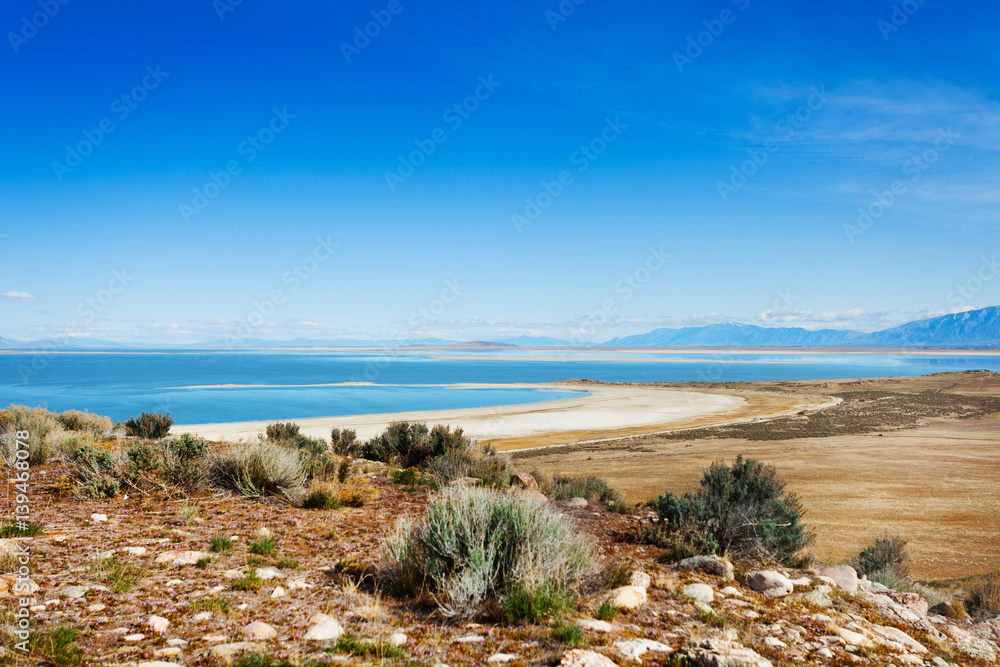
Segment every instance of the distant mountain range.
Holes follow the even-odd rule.
[[[982,309],[911,322],[892,328],[872,333],[832,329],[810,330],[799,327],[763,327],[749,324],[729,323],[675,329],[661,328],[642,334],[618,338],[590,346],[605,347],[903,347],[928,348],[1000,348],[1000,305]],[[205,348],[268,348],[436,346],[441,347],[587,347],[551,337],[520,336],[493,340],[466,342],[435,338],[425,338],[417,340],[299,339],[280,341],[261,339],[242,339],[234,346],[229,338],[182,345],[128,345],[117,342],[79,338],[39,341],[22,341],[0,338],[0,349],[11,350],[26,349],[163,348],[182,349]]]
[[[889,329],[870,333],[848,330],[809,330],[798,327],[762,327],[754,325],[729,323],[676,329],[661,328],[647,333],[609,340],[600,345],[615,347],[663,347],[686,346],[725,347],[916,347],[939,348],[1000,348],[1000,305],[982,309],[911,322]]]

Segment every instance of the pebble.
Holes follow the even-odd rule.
[[[154,631],[163,634],[170,625],[170,621],[163,617],[156,615],[151,615],[147,622],[148,626]]]
[[[100,603],[96,603],[91,605],[87,609],[91,612],[99,612],[105,609],[106,605]],[[45,606],[42,606],[43,611]]]
[[[265,527],[261,527],[255,532],[255,536],[261,538],[268,538],[272,536],[272,532],[269,528]]]
[[[788,645],[784,642],[776,638],[772,637],[767,637],[763,639],[763,643],[769,647],[779,649],[783,649],[788,648]]]
[[[267,567],[262,568],[257,568],[256,573],[259,578],[263,580],[269,580],[275,578],[282,578],[285,576],[275,568]]]
[[[516,659],[518,657],[514,654],[500,653],[496,653],[487,658],[487,663],[506,663]]]
[[[186,646],[188,642],[186,640],[179,638],[172,638],[167,640],[167,644],[170,646],[182,646],[180,647]]]
[[[131,547],[123,547],[122,551],[130,555],[137,556],[141,556],[147,554],[147,549],[141,546],[137,547],[129,546]]]
[[[276,586],[271,593],[270,597],[273,599],[283,597],[287,594],[285,589],[280,586]]]
[[[323,620],[310,627],[303,637],[305,640],[318,641],[335,640],[342,636],[344,630],[340,623],[332,619],[327,620]]]
[[[123,639],[126,641],[132,642],[139,641],[145,638],[145,634],[136,633],[134,634],[129,634],[124,636]]]
[[[191,619],[195,622],[200,622],[210,620],[213,616],[212,612],[204,611],[205,612],[200,612],[194,615]]]
[[[605,656],[594,651],[579,649],[574,649],[563,655],[559,663],[560,667],[618,667],[615,663]]]
[[[314,584],[310,584],[301,579],[296,579],[288,583],[288,588],[291,590],[305,589],[309,589],[314,588]]]
[[[406,634],[402,632],[394,632],[389,636],[387,641],[390,645],[397,646],[401,646],[405,645],[408,639]]]
[[[270,625],[261,621],[254,621],[243,628],[243,634],[254,639],[268,639],[277,636],[276,630]]]
[[[95,523],[106,522],[109,520],[106,514],[95,513],[90,515],[91,522]]]
[[[62,594],[71,599],[75,599],[83,597],[89,589],[91,587],[85,586],[72,586],[62,590]]]
[[[684,586],[681,590],[682,594],[704,604],[708,604],[714,601],[714,592],[711,586],[701,583],[694,583]]]
[[[170,657],[178,655],[183,652],[181,648],[177,647],[166,647],[168,648],[158,649],[154,651],[154,657]]]
[[[466,635],[452,640],[457,643],[477,643],[484,642],[485,638],[481,636],[477,635]]]
[[[601,620],[586,618],[578,618],[575,623],[584,629],[600,632],[612,632],[614,628],[610,623]]]
[[[667,652],[672,650],[670,646],[648,639],[633,639],[629,640],[615,642],[614,646],[621,654],[627,658],[639,661],[640,656],[644,654],[648,651]]]
[[[627,610],[634,609],[641,606],[647,602],[647,594],[646,589],[634,586],[622,586],[611,591],[612,603],[618,608]]]

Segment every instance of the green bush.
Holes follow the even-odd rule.
[[[234,444],[229,449],[213,453],[208,459],[209,477],[213,485],[219,488],[231,490],[248,497],[277,496],[290,500],[303,490],[307,478],[305,462],[296,449],[264,442]]]
[[[151,412],[144,412],[138,417],[132,417],[128,419],[125,425],[126,435],[148,439],[159,439],[168,435],[170,429],[173,424],[173,420],[168,413],[166,414]]]
[[[333,428],[331,432],[331,447],[334,453],[343,456],[350,456],[357,444],[356,431],[351,429],[343,429]]]
[[[561,587],[548,582],[540,585],[532,586],[515,585],[504,596],[502,607],[507,618],[514,622],[527,621],[532,623],[551,616],[558,616],[571,612],[575,607],[573,599]]]
[[[300,432],[300,426],[292,422],[283,423],[277,422],[266,426],[265,434],[267,441],[274,444],[292,446],[315,455],[321,454],[327,451],[327,444],[321,440],[309,437]]]
[[[505,488],[509,485],[511,476],[517,471],[508,457],[493,452],[490,448],[470,447],[466,449],[454,449],[425,462],[425,469],[428,474],[444,482],[464,477],[472,477],[482,480],[482,485],[488,487]]]
[[[891,570],[902,578],[906,573],[905,561],[907,556],[905,550],[906,542],[903,538],[886,536],[877,538],[874,543],[870,545],[857,554],[851,562],[852,566],[858,571],[859,575],[872,575],[877,572]]]
[[[716,553],[750,561],[774,561],[788,565],[801,563],[801,551],[812,542],[812,536],[800,521],[804,511],[796,495],[785,491],[785,481],[774,467],[739,456],[732,466],[716,462],[705,472],[699,490],[678,496],[669,491],[652,503],[656,516],[652,531],[655,541],[664,546],[685,546],[697,553]]]
[[[30,408],[26,406],[11,405],[0,412],[0,449],[6,462],[10,467],[15,464],[18,450],[26,449],[17,445],[17,440],[26,443],[28,455],[27,461],[30,466],[43,465],[55,457],[58,452],[50,440],[50,436],[62,431],[54,414],[44,408]],[[18,432],[28,432],[28,437],[17,438]]]
[[[473,443],[464,435],[462,429],[451,430],[449,426],[437,425],[430,430],[425,423],[403,422],[392,422],[384,432],[362,443],[354,441],[337,445],[336,451],[341,455],[393,463],[405,468],[421,466],[430,459],[444,455],[450,452],[469,450]]]
[[[567,595],[579,586],[592,570],[592,557],[588,547],[566,520],[537,501],[522,495],[472,488],[451,488],[429,503],[423,523],[399,534],[387,544],[386,553],[390,566],[387,578],[399,588],[413,588],[415,582],[432,593],[443,615],[467,617],[475,613],[481,604],[491,599],[502,601],[510,595],[533,598],[538,590],[559,591]]]
[[[58,415],[56,419],[66,430],[80,432],[80,431],[87,432],[98,438],[103,437],[110,433],[113,427],[112,420],[107,417],[90,413],[85,411],[69,410]]]

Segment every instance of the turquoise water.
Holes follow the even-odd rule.
[[[606,381],[653,382],[698,381],[804,380],[918,375],[949,370],[985,369],[1000,371],[1000,356],[904,356],[861,354],[657,354],[653,353],[504,350],[494,351],[266,351],[172,351],[96,352],[88,354],[0,354],[0,404],[46,405],[50,410],[84,409],[121,420],[147,409],[171,413],[177,424],[304,418],[308,417],[475,407],[533,402],[568,397],[579,392],[520,389],[479,389],[432,386],[459,383],[539,383],[581,378]],[[374,386],[226,388],[179,388],[197,385],[298,385],[370,381]]]

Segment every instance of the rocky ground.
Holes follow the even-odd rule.
[[[32,470],[32,519],[45,527],[36,537],[0,541],[0,552],[12,553],[25,541],[30,553],[30,579],[38,585],[29,602],[34,648],[27,656],[16,650],[14,637],[5,636],[3,660],[11,664],[72,664],[75,650],[84,665],[216,665],[242,662],[246,665],[361,663],[476,665],[487,663],[589,666],[641,664],[755,667],[766,665],[995,665],[1000,653],[1000,618],[976,623],[930,614],[924,599],[860,581],[847,566],[826,570],[742,572],[711,558],[687,563],[684,570],[659,560],[660,550],[624,540],[642,516],[611,513],[592,503],[556,506],[589,534],[611,572],[601,586],[579,599],[577,611],[562,623],[508,624],[489,610],[474,622],[451,622],[436,615],[429,600],[397,599],[377,590],[374,581],[383,542],[401,518],[420,516],[432,489],[395,484],[380,471],[358,472],[354,481],[368,498],[363,506],[321,512],[221,495],[178,501],[149,497],[80,502],[68,496],[61,463]],[[12,594],[14,574],[0,578],[4,627],[12,628],[20,598]],[[610,595],[621,609],[610,622],[596,619],[596,609]],[[212,552],[211,538],[222,535],[234,540],[230,554]],[[73,642],[59,642],[59,627],[77,628]],[[4,557],[4,572],[15,572],[16,558]],[[247,660],[251,653],[273,657],[273,662]]]

